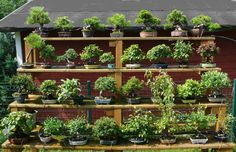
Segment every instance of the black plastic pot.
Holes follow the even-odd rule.
[[[117,139],[112,140],[106,139],[100,139],[100,144],[103,145],[116,145],[117,143]]]
[[[94,33],[94,31],[82,31],[83,38],[84,37],[93,37]]]
[[[23,63],[23,64],[19,66],[23,69],[30,69],[34,68],[34,65],[30,63]]]
[[[126,99],[127,103],[132,104],[140,104],[141,100],[142,99],[138,97],[136,98],[129,98],[127,97]]]
[[[77,97],[75,97],[73,98],[74,104],[76,104],[81,105],[85,103],[83,103],[84,97],[85,96],[81,95]]]
[[[168,68],[168,64],[164,63],[155,63],[157,64],[152,64],[151,67],[153,68],[157,68],[160,69],[158,68],[164,69]]]

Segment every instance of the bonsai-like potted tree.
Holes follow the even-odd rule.
[[[179,37],[177,36],[183,37],[187,36],[187,31],[183,30],[184,26],[186,26],[188,24],[187,21],[188,20],[186,15],[184,15],[182,11],[176,9],[172,10],[172,12],[167,15],[166,20],[166,24],[164,26],[165,29],[173,28],[174,26],[175,30],[171,32],[171,36],[175,36]]]
[[[107,76],[109,77],[100,77],[95,81],[95,85],[94,89],[99,90],[100,90],[99,96],[95,97],[95,103],[98,104],[108,104],[110,103],[112,98],[102,96],[103,91],[106,91],[111,93],[115,93],[116,91],[116,81],[113,77]]]
[[[117,14],[115,14],[110,17],[109,16],[107,20],[108,24],[109,24],[113,26],[113,32],[111,33],[110,34],[111,37],[123,37],[124,35],[124,33],[120,31],[122,30],[126,27],[130,25],[130,20],[127,20],[125,15],[123,14],[115,13]]]
[[[40,86],[40,90],[43,96],[42,98],[42,102],[45,104],[53,104],[57,102],[56,98],[55,97],[56,93],[58,89],[58,87],[55,80],[45,80],[45,82],[44,80]]]
[[[81,91],[81,85],[79,81],[79,79],[69,79],[63,80],[63,79],[61,80],[62,84],[58,86],[60,87],[59,88],[57,92],[58,100],[59,103],[67,102],[72,103],[82,104],[83,102],[83,96],[79,94]],[[70,101],[73,100],[73,102]]]
[[[214,56],[219,53],[219,47],[216,47],[216,44],[213,42],[206,42],[208,43],[203,43],[199,46],[197,50],[196,50],[198,54],[200,54],[202,57],[202,63],[200,65],[201,67],[206,68],[212,68],[216,67],[216,63],[213,63],[213,56]]]
[[[30,9],[29,16],[28,15],[27,19],[26,23],[30,25],[39,24],[39,28],[38,29],[37,28],[35,32],[44,37],[47,37],[48,35],[44,30],[44,25],[49,23],[51,20],[49,16],[48,12],[45,11],[44,7],[36,6],[37,7],[33,7]]]
[[[215,31],[215,30],[220,28],[221,27],[220,24],[216,23],[213,22],[211,17],[210,16],[202,14],[192,18],[191,20],[192,26],[193,24],[193,29],[191,31],[193,36],[200,37],[203,35],[204,31],[204,29],[208,29],[210,31]]]
[[[157,35],[157,33],[156,28],[158,24],[159,26],[161,22],[160,18],[154,16],[150,11],[146,10],[141,10],[138,14],[136,20],[135,18],[135,23],[138,25],[143,24],[144,26],[144,30],[140,32],[140,37],[156,37]]]
[[[109,69],[114,69],[115,67],[114,61],[115,59],[114,54],[113,56],[112,52],[106,52],[108,53],[104,53],[100,56],[99,61],[102,63],[108,63],[107,66]]]
[[[7,137],[10,143],[19,145],[27,143],[29,139],[29,136],[31,132],[34,128],[35,126],[32,114],[22,111],[18,111],[16,112],[12,112],[3,118],[1,121],[0,127],[2,131],[2,134]]]
[[[86,46],[80,54],[80,57],[82,61],[85,61],[85,64],[84,65],[86,69],[96,69],[100,67],[101,66],[96,63],[97,57],[99,60],[99,58],[102,54],[103,50],[102,50],[95,44],[91,44],[87,46]]]
[[[40,59],[41,57],[44,61],[44,63],[40,66],[43,68],[51,68],[51,64],[48,63],[47,60],[50,59],[54,60],[56,55],[55,54],[55,48],[51,45],[45,45],[45,46],[40,52]]]
[[[74,49],[70,48],[62,55],[57,57],[57,61],[59,62],[63,61],[67,61],[66,67],[70,69],[72,69],[76,67],[75,63],[72,61],[75,60],[78,56],[78,55],[76,51]]]
[[[189,62],[189,58],[193,51],[192,44],[188,42],[188,43],[185,42],[181,40],[178,40],[174,45],[174,49],[175,51],[173,53],[173,58],[178,62],[180,67],[183,68],[188,67]]]
[[[211,102],[222,102],[226,101],[226,99],[225,95],[222,94],[221,89],[224,88],[231,86],[231,83],[229,78],[227,74],[227,73],[216,71],[210,71],[203,73],[201,76],[201,82],[203,86],[205,89],[209,89],[211,92],[209,96],[208,95],[208,100]]]
[[[184,84],[179,84],[177,87],[177,93],[180,98],[181,98],[183,103],[194,103],[196,102],[196,98],[201,96],[203,93],[203,89],[201,85],[201,83],[200,83],[196,80],[191,79],[187,79]]]
[[[69,141],[70,145],[76,146],[79,145],[85,145],[87,143],[90,133],[91,135],[92,129],[87,120],[83,117],[79,117],[71,120],[70,120],[66,123],[66,127],[68,131],[70,136]]]
[[[151,61],[155,61],[155,64],[152,65],[152,67],[159,68],[163,68],[163,69],[168,67],[168,64],[160,61],[162,60],[160,59],[165,58],[170,58],[172,56],[172,52],[169,46],[166,46],[165,44],[162,44],[158,45],[154,47],[148,51],[146,57],[147,55],[147,59],[149,59]]]
[[[84,25],[82,31],[83,37],[92,37],[95,31],[98,30],[103,30],[105,29],[105,25],[101,23],[101,21],[97,16],[93,16],[89,18],[85,18],[83,21]]]
[[[119,128],[114,119],[113,118],[105,117],[101,117],[94,123],[93,132],[94,136],[100,139],[100,144],[103,145],[113,145],[117,144],[117,138],[119,134]]]
[[[128,119],[124,121],[124,122],[121,126],[121,132],[130,139],[129,140],[129,141],[135,144],[142,144],[146,142],[150,139],[150,136],[154,134],[154,118],[153,114],[149,111],[144,111],[140,109],[139,109],[134,112],[134,113],[130,115]]]
[[[141,66],[140,63],[141,61],[145,59],[145,57],[144,52],[140,49],[138,44],[134,44],[132,45],[126,49],[125,48],[124,53],[121,57],[121,59],[122,63],[126,63],[126,68],[139,68]]]
[[[20,74],[13,76],[9,81],[10,85],[12,85],[16,87],[17,91],[18,92],[13,93],[13,96],[17,102],[22,103],[24,103],[26,98],[28,98],[28,94],[35,90],[35,85],[31,75],[25,74]]]
[[[137,97],[137,91],[138,91],[144,88],[144,82],[140,80],[134,76],[130,78],[121,88],[121,93],[126,96],[126,101],[131,104],[136,104],[140,103],[141,98],[139,97]]]
[[[74,28],[73,21],[70,20],[68,16],[59,16],[55,21],[54,23],[56,28],[60,29],[60,32],[58,32],[58,36],[61,37],[70,37],[71,35],[71,30]]]

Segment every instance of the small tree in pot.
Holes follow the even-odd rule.
[[[97,30],[103,30],[105,29],[105,25],[101,23],[101,21],[97,16],[93,16],[89,18],[85,18],[83,21],[84,25],[82,31],[83,37],[92,37],[96,29]]]
[[[51,68],[51,65],[46,61],[49,59],[50,59],[54,60],[56,56],[55,53],[55,48],[51,45],[45,45],[45,46],[40,52],[40,59],[41,57],[44,61],[44,63],[42,65],[43,68]]]
[[[18,112],[13,112],[9,114],[1,120],[0,128],[1,128],[3,135],[5,135],[8,139],[10,142],[10,143],[19,145],[24,144],[29,141],[29,136],[31,132],[34,128],[35,126],[32,114],[22,111],[16,111]]]
[[[174,45],[174,49],[175,51],[173,53],[173,58],[178,62],[180,67],[185,68],[183,67],[188,67],[189,58],[193,51],[192,44],[190,43],[185,43],[184,41],[180,40],[178,40]]]
[[[121,59],[122,63],[126,63],[126,67],[129,68],[139,68],[141,66],[140,63],[141,61],[145,59],[145,57],[144,52],[140,49],[138,44],[134,44],[132,45],[126,49],[125,48],[124,53],[121,57]]]
[[[38,7],[33,7],[30,9],[29,16],[28,15],[26,23],[30,25],[37,24],[41,25],[40,26],[36,32],[37,33],[42,36],[46,37],[48,35],[44,30],[44,25],[49,23],[51,20],[48,14],[49,13],[44,10],[44,7],[36,6]]]
[[[202,61],[201,65],[200,63],[201,67],[206,68],[212,68],[216,67],[216,63],[213,63],[213,56],[214,56],[219,53],[219,47],[216,47],[216,44],[213,42],[206,42],[208,43],[203,43],[199,46],[197,50],[196,50],[198,54],[200,54],[202,57]]]
[[[144,88],[144,82],[140,80],[134,76],[130,78],[121,88],[121,93],[126,96],[126,101],[131,104],[136,104],[140,103],[141,98],[139,97],[137,97],[137,93],[136,92]]]
[[[109,76],[107,77],[102,77],[98,78],[95,82],[95,87],[94,87],[96,90],[100,90],[99,96],[95,97],[95,100],[96,104],[108,104],[110,103],[112,98],[109,98],[102,96],[103,91],[107,91],[111,93],[115,93],[116,91],[116,81],[113,77],[109,77]]]
[[[167,29],[175,27],[175,30],[171,32],[171,36],[183,36],[183,37],[187,36],[187,31],[183,30],[183,27],[187,25],[188,24],[187,21],[188,20],[186,15],[184,15],[182,11],[175,9],[173,10],[172,11],[172,12],[167,15],[166,20],[166,24],[164,26],[165,29]]]
[[[201,82],[203,86],[205,89],[209,89],[211,92],[212,93],[208,96],[208,100],[211,102],[222,102],[226,101],[226,97],[222,94],[221,89],[224,88],[232,86],[229,78],[227,74],[227,73],[215,71],[208,71],[201,75]]]
[[[86,46],[80,54],[80,57],[82,61],[85,61],[85,64],[84,65],[86,69],[95,69],[100,67],[100,65],[96,64],[96,59],[100,57],[102,54],[103,50],[102,50],[95,44],[91,44],[87,46]]]
[[[210,16],[206,15],[199,15],[197,16],[192,18],[191,20],[192,26],[193,24],[193,29],[191,31],[193,36],[201,37],[203,35],[204,31],[204,29],[208,29],[210,31],[215,31],[217,29],[221,28],[220,24],[216,23],[213,23],[212,18]]]
[[[62,31],[58,32],[59,37],[70,37],[71,35],[71,30],[74,28],[73,21],[70,20],[68,16],[59,16],[55,21],[54,23],[56,28],[60,29]]]
[[[55,97],[56,93],[58,89],[58,85],[57,87],[56,82],[55,80],[45,80],[45,82],[44,80],[40,86],[40,90],[43,96],[42,98],[42,102],[48,104],[52,103],[51,104],[58,102],[57,101]]]
[[[121,30],[130,25],[130,20],[126,20],[126,18],[124,14],[121,14],[117,13],[115,14],[110,17],[109,16],[107,20],[108,24],[109,24],[113,26],[113,32],[111,33],[110,34],[111,37],[123,37],[124,35],[123,31],[122,33]]]
[[[129,117],[121,126],[121,132],[130,139],[129,140],[129,141],[135,144],[141,144],[147,142],[150,138],[150,136],[154,134],[154,117],[150,111],[143,111],[140,109],[139,109],[129,116]]]
[[[106,52],[108,53],[104,53],[100,56],[99,61],[102,63],[108,63],[107,67],[110,69],[116,68],[115,67],[115,66],[114,62],[115,58],[113,54],[111,53],[113,52]]]
[[[161,62],[161,59],[164,58],[170,58],[172,56],[172,52],[169,46],[164,45],[166,44],[161,44],[159,45],[158,45],[154,47],[147,52],[147,59],[149,59],[151,61],[156,61],[156,62],[153,66],[157,68],[167,68],[168,66],[169,65],[163,62]]]
[[[135,18],[135,23],[138,25],[143,24],[145,29],[141,32],[140,33],[140,37],[156,37],[157,35],[156,27],[158,24],[159,26],[161,22],[160,18],[154,16],[150,11],[146,10],[141,10],[138,14],[136,20]]]
[[[76,51],[73,49],[72,48],[68,49],[63,55],[57,57],[57,61],[59,62],[63,61],[67,61],[67,66],[66,64],[67,68],[71,69],[76,67],[75,63],[72,61],[75,60],[78,56],[78,55]]]
[[[100,144],[105,145],[113,145],[117,144],[117,138],[119,134],[120,131],[119,128],[114,119],[107,117],[101,117],[94,123],[93,132],[94,136],[100,139]]]

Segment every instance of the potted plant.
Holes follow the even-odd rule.
[[[94,16],[93,16],[89,18],[85,18],[83,21],[84,25],[82,31],[83,37],[92,37],[94,33],[95,30],[103,30],[105,27],[105,25],[101,23],[101,21],[98,17]]]
[[[70,69],[72,69],[76,67],[75,63],[72,61],[75,60],[78,56],[78,55],[76,51],[74,49],[70,48],[62,55],[57,57],[57,61],[59,62],[63,61],[67,61],[66,67]]]
[[[81,85],[79,81],[79,79],[69,79],[63,80],[63,79],[61,80],[62,84],[60,85],[59,85],[57,93],[58,98],[58,102],[60,103],[66,102],[68,101],[69,103],[72,99],[73,101],[73,103],[82,104],[83,100],[83,96],[78,94],[81,92]]]
[[[187,16],[183,14],[183,12],[179,10],[176,9],[172,10],[172,12],[167,15],[166,20],[166,24],[164,26],[165,29],[173,28],[174,26],[175,30],[171,32],[171,36],[178,36],[183,37],[187,36],[187,31],[183,30],[183,27],[187,25]]]
[[[114,54],[113,56],[112,52],[106,52],[108,53],[104,53],[99,57],[99,61],[102,63],[108,63],[107,66],[109,69],[114,69],[115,67],[114,61],[115,59]]]
[[[107,19],[108,24],[112,25],[113,27],[112,33],[110,33],[110,36],[113,37],[123,37],[124,35],[123,31],[122,33],[121,30],[130,25],[130,20],[126,20],[126,16],[123,14],[122,14],[117,13],[113,15]]]
[[[19,75],[14,75],[9,81],[10,85],[12,85],[16,87],[17,91],[18,92],[13,93],[13,96],[17,102],[22,103],[24,103],[26,98],[28,98],[28,94],[35,90],[35,86],[32,76],[27,74],[17,74]]]
[[[51,64],[48,63],[47,60],[50,59],[54,60],[55,58],[55,48],[51,45],[45,45],[45,47],[41,50],[39,56],[40,54],[40,59],[41,57],[44,61],[45,62],[41,65],[42,67],[43,68],[51,68]]]
[[[58,89],[57,85],[55,80],[45,80],[45,82],[44,80],[40,86],[40,90],[43,96],[42,98],[42,102],[45,104],[53,104],[57,102],[56,97],[55,99],[55,95]]]
[[[227,74],[227,73],[215,71],[210,71],[203,73],[201,76],[201,82],[202,84],[205,89],[209,89],[211,92],[209,96],[208,95],[208,100],[211,102],[222,102],[226,101],[226,99],[225,95],[222,94],[221,89],[224,88],[231,86],[231,83],[229,78]]]
[[[106,91],[111,93],[115,93],[116,91],[116,81],[113,77],[107,76],[109,77],[99,77],[95,82],[95,84],[94,89],[96,90],[100,90],[99,94],[100,95],[95,97],[95,103],[98,104],[109,104],[111,102],[112,98],[110,98],[102,96],[103,91]]]
[[[161,62],[161,59],[164,58],[170,58],[172,56],[172,52],[169,46],[164,45],[166,44],[161,44],[159,45],[158,45],[154,47],[148,51],[146,57],[147,55],[147,59],[149,59],[151,61],[155,61],[155,64],[152,65],[152,67],[159,68],[163,68],[163,69],[168,67],[168,64],[167,64],[163,62]]]
[[[143,24],[144,26],[144,30],[140,32],[140,37],[156,37],[157,35],[156,27],[158,24],[159,26],[161,21],[160,18],[154,16],[150,11],[146,10],[141,10],[138,14],[136,20],[135,18],[135,23],[138,25]]]
[[[33,7],[30,9],[29,16],[28,15],[27,19],[26,23],[30,25],[39,24],[39,28],[35,31],[37,33],[43,37],[47,37],[48,34],[44,31],[44,25],[49,23],[51,20],[49,16],[48,12],[45,11],[44,7],[36,6],[37,7]]]
[[[216,47],[216,44],[213,42],[205,42],[207,43],[202,43],[198,48],[196,51],[198,51],[196,52],[202,56],[202,63],[200,65],[201,67],[206,68],[212,68],[216,67],[216,63],[213,63],[213,56],[219,53],[219,47]]]
[[[129,140],[129,141],[135,144],[142,144],[146,142],[150,139],[150,136],[154,134],[154,117],[150,111],[144,111],[140,109],[139,109],[134,112],[134,113],[130,115],[128,119],[124,121],[124,122],[121,126],[121,132],[130,139]]]
[[[74,28],[73,21],[70,20],[68,16],[59,16],[55,21],[54,23],[56,28],[60,29],[62,31],[58,32],[58,36],[61,37],[70,37],[71,35],[71,30]]]
[[[179,40],[174,44],[174,49],[175,51],[173,53],[173,58],[178,62],[180,67],[183,68],[188,67],[189,58],[193,51],[192,44],[188,42],[188,43],[183,42],[185,41]]]
[[[105,117],[101,117],[94,123],[93,132],[94,136],[100,139],[100,144],[103,145],[113,145],[117,144],[117,138],[119,134],[119,128],[114,119],[113,118]]]
[[[80,54],[80,57],[82,61],[85,61],[85,64],[84,65],[86,69],[95,69],[100,67],[101,66],[96,63],[96,59],[100,57],[102,54],[103,50],[102,50],[95,44],[91,44],[87,46],[86,46]]]
[[[202,89],[201,83],[200,83],[196,80],[191,79],[187,79],[184,84],[179,84],[177,87],[177,91],[178,97],[180,97],[181,98],[183,103],[195,103],[196,101],[196,97],[197,97],[201,96],[203,92],[203,87]]]
[[[205,109],[201,107],[198,107],[197,111],[190,112],[192,113],[187,117],[186,122],[188,126],[189,127],[196,131],[196,133],[190,137],[192,144],[205,144],[208,140],[208,139],[206,135],[202,134],[200,130],[208,129],[214,125],[216,121],[216,116],[214,115],[206,115],[205,113]]]
[[[137,97],[137,91],[138,91],[144,88],[144,82],[140,80],[134,76],[130,78],[121,88],[121,93],[126,96],[126,101],[131,104],[136,104],[140,103],[141,98],[139,97]]]
[[[74,146],[81,145],[85,145],[87,143],[89,136],[91,133],[92,129],[87,120],[83,117],[80,117],[70,120],[66,123],[66,127],[68,131],[70,136],[69,140],[69,144]]]
[[[145,57],[144,52],[140,49],[138,44],[134,44],[132,45],[126,49],[125,48],[124,53],[121,57],[121,59],[122,63],[126,63],[126,68],[139,68],[141,66],[140,63],[141,61],[145,59]]]
[[[192,26],[193,24],[193,29],[191,31],[192,35],[197,37],[201,37],[203,35],[204,31],[204,29],[208,29],[209,31],[213,31],[221,27],[220,24],[216,23],[213,23],[212,18],[210,16],[206,15],[203,15],[203,14],[192,18],[191,20]]]
[[[16,112],[12,112],[2,119],[1,122],[0,126],[2,131],[2,134],[7,137],[10,143],[19,145],[27,143],[29,139],[29,136],[32,130],[34,129],[35,125],[34,123],[32,114],[22,111],[18,111]]]

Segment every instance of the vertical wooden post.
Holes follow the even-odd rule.
[[[27,59],[27,56],[31,50],[31,49],[28,43],[25,41],[25,45],[24,54],[24,60],[25,58],[24,63]],[[32,52],[29,57],[28,62],[31,63],[33,62],[33,59]]]
[[[223,125],[225,120],[227,109],[227,107],[225,106],[221,106],[223,107],[219,107],[219,112],[218,110],[219,114],[218,112],[218,117],[216,125],[216,131],[219,131],[222,123]]]
[[[114,118],[118,126],[119,125],[120,126],[122,122],[122,109],[114,109]]]

